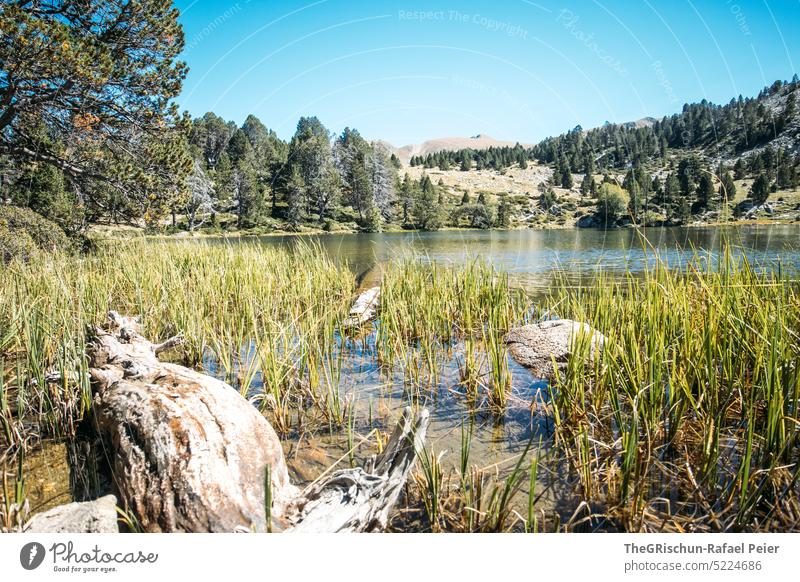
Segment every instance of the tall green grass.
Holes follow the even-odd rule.
[[[587,342],[579,342],[565,373],[559,376],[552,389],[559,442],[578,474],[585,500],[607,505],[607,514],[624,530],[690,530],[793,529],[798,526],[798,419],[800,296],[796,285],[774,270],[758,271],[747,261],[726,250],[716,263],[697,256],[685,272],[671,271],[660,261],[648,272],[619,279],[600,278],[586,289],[556,288],[549,300],[566,317],[589,322],[609,338],[601,357],[589,358]]]
[[[128,241],[105,245],[93,255],[82,257],[53,255],[29,264],[15,263],[0,268],[0,359],[3,363],[0,407],[6,441],[24,441],[24,421],[34,421],[45,433],[68,436],[90,401],[84,354],[87,327],[104,323],[108,309],[141,316],[144,335],[155,340],[182,332],[186,342],[180,357],[189,365],[200,365],[205,360],[214,362],[216,371],[246,395],[258,378],[267,386],[261,407],[276,416],[278,428],[289,430],[289,409],[300,396],[301,378],[312,377],[330,366],[322,361],[329,352],[333,328],[346,312],[355,284],[345,266],[336,266],[320,250],[301,245],[291,251],[244,243],[233,245],[219,243]],[[61,383],[47,383],[44,376],[51,370],[74,372]],[[333,416],[341,422],[344,413],[338,409]],[[338,401],[338,395],[327,399]]]
[[[657,260],[647,273],[597,277],[580,287],[557,275],[547,296],[530,297],[479,259],[451,269],[406,257],[390,263],[382,281],[380,318],[357,333],[341,329],[355,291],[353,275],[316,248],[277,249],[253,244],[133,241],[103,247],[89,257],[57,256],[0,266],[0,435],[7,459],[15,466],[15,453],[43,435],[70,436],[91,401],[84,358],[87,327],[102,322],[108,309],[142,316],[143,333],[155,341],[182,332],[187,344],[174,357],[223,377],[254,402],[286,439],[318,429],[339,436],[352,451],[359,427],[375,428],[385,422],[389,406],[383,400],[363,419],[346,391],[349,350],[358,345],[358,357],[379,367],[388,387],[398,379],[410,404],[436,406],[441,393],[455,394],[471,424],[462,428],[461,453],[450,474],[442,452],[430,449],[420,458],[401,515],[409,516],[418,505],[420,520],[399,521],[407,527],[445,531],[535,531],[607,529],[631,531],[796,530],[800,521],[799,374],[800,292],[779,270],[759,270],[730,251],[714,262],[700,256],[679,272]],[[513,390],[534,380],[510,365],[502,338],[508,329],[544,312],[587,322],[608,337],[604,351],[591,355],[588,337],[576,337],[572,357],[534,408],[549,413],[553,431],[536,449],[487,467],[474,466],[475,417],[493,418],[499,427],[509,407],[527,406]],[[6,491],[2,512],[8,524],[24,490],[24,475],[17,475]],[[77,372],[55,383],[45,380],[53,369]]]

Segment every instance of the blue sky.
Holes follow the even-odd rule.
[[[251,112],[286,139],[292,135],[299,116],[316,115],[332,132],[354,126],[368,139],[385,139],[399,146],[435,137],[486,134],[498,138],[531,143],[579,125],[587,127],[677,112],[685,102],[700,101],[726,102],[736,95],[750,96],[776,79],[790,79],[800,63],[800,0],[553,1],[549,0],[458,1],[236,0],[178,0],[187,42],[183,57],[191,68],[178,104],[196,117],[210,110],[239,124]]]

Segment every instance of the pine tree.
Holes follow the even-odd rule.
[[[129,223],[144,218],[149,224],[158,224],[160,217],[186,199],[185,181],[194,168],[188,142],[190,119],[180,116],[175,102],[188,69],[178,58],[184,48],[184,37],[177,10],[170,1],[144,0],[126,2],[94,1],[0,2],[0,154],[19,166],[30,163],[53,166],[63,173],[71,192],[78,192],[89,213],[106,216],[114,207]]]
[[[733,179],[730,173],[726,171],[722,177],[719,189],[719,195],[722,200],[729,203],[735,201],[736,191],[736,187]]]
[[[405,174],[404,178],[400,186],[398,200],[401,209],[402,219],[402,224],[406,225],[410,224],[411,214],[415,202],[419,195],[417,191],[416,183],[410,178],[409,174]]]
[[[296,131],[289,146],[289,160],[291,165],[297,168],[304,182],[305,204],[307,212],[316,213],[319,221],[323,222],[327,219],[331,218],[339,203],[341,195],[341,179],[333,159],[329,132],[316,117],[304,117],[299,120]]]
[[[539,205],[544,211],[548,211],[556,205],[557,201],[557,196],[555,192],[551,187],[542,185],[544,186],[540,188]]]
[[[754,205],[762,205],[767,201],[770,190],[769,178],[768,180],[766,173],[761,172],[756,178],[749,193],[749,197],[752,201]]]
[[[667,177],[664,188],[664,202],[666,209],[666,215],[668,220],[670,220],[678,214],[677,209],[681,200],[681,187],[679,179],[673,171]]]
[[[628,210],[631,215],[634,224],[639,224],[642,212],[642,190],[637,180],[634,179],[630,182],[628,192],[629,197]]]
[[[591,194],[592,190],[593,178],[590,174],[586,173],[584,176],[581,183],[580,188],[581,197],[587,197]]]
[[[418,186],[417,191],[418,195],[413,208],[414,220],[416,227],[425,230],[438,230],[442,225],[442,219],[439,202],[439,192],[427,175],[423,175]]]
[[[688,224],[691,219],[691,206],[687,197],[682,197],[679,201],[677,206],[676,217],[680,224]]]
[[[506,229],[511,226],[511,209],[507,199],[507,195],[501,195],[497,209],[496,221],[495,225],[499,228]]]
[[[460,171],[469,171],[472,166],[472,158],[470,152],[467,150],[462,150],[461,154],[460,167]]]
[[[742,160],[742,158],[738,158],[734,166],[734,178],[738,180],[743,179],[746,175],[746,171],[745,166]]]
[[[700,177],[697,188],[697,207],[701,210],[709,208],[712,206],[713,199],[715,192],[712,178],[709,172],[703,172]]]
[[[573,186],[573,181],[572,174],[570,171],[569,166],[565,165],[562,170],[560,179],[561,187],[567,189],[571,189]]]
[[[297,166],[293,166],[286,184],[286,198],[287,206],[286,219],[289,225],[293,228],[297,228],[302,221],[306,197],[304,181]]]

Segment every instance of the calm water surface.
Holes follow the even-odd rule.
[[[509,272],[517,283],[532,289],[547,287],[555,270],[578,280],[599,272],[621,274],[627,271],[640,272],[653,264],[657,256],[674,268],[681,268],[697,254],[714,263],[720,256],[720,250],[727,246],[738,256],[746,256],[757,268],[796,271],[800,265],[800,225],[759,226],[596,230],[445,231],[425,233],[334,234],[327,235],[259,237],[261,244],[291,247],[313,241],[338,262],[347,262],[364,287],[379,284],[383,265],[410,253],[422,260],[453,266],[475,258],[487,261],[499,270]],[[438,452],[446,451],[441,461],[446,468],[458,464],[462,427],[473,425],[472,462],[480,467],[494,467],[501,476],[510,469],[530,438],[542,442],[543,454],[548,449],[553,421],[546,412],[546,402],[549,398],[547,382],[536,377],[509,358],[508,363],[513,376],[512,392],[505,415],[469,415],[459,380],[459,364],[463,359],[463,345],[457,345],[441,365],[438,385],[430,387],[422,402],[432,411],[428,445]],[[355,407],[359,432],[364,435],[373,427],[368,420],[376,410],[396,410],[409,402],[404,370],[399,366],[387,376],[374,357],[374,330],[356,341],[340,338],[339,348],[344,354],[339,390]],[[330,435],[293,443],[289,457],[298,479],[311,478],[348,449],[344,435]],[[544,478],[540,484],[548,489],[542,503],[569,518],[577,502],[570,491],[558,488],[558,480]],[[214,361],[206,361],[206,369],[213,374]]]
[[[262,244],[293,247],[304,242],[318,243],[335,261],[347,264],[365,287],[379,283],[383,267],[391,260],[410,254],[445,265],[455,265],[477,257],[510,274],[517,283],[532,289],[547,287],[556,269],[578,279],[600,272],[609,273],[640,272],[655,261],[655,252],[671,266],[679,269],[697,251],[713,262],[726,242],[760,268],[797,271],[800,266],[800,224],[717,228],[652,228],[636,230],[452,231],[425,233],[335,234],[307,236],[269,236],[256,239]],[[512,468],[529,439],[542,440],[542,454],[548,451],[552,424],[544,405],[549,398],[547,383],[509,359],[514,382],[508,408],[504,416],[469,415],[459,380],[459,364],[463,359],[463,345],[457,345],[441,364],[439,383],[428,388],[422,402],[432,411],[428,445],[438,453],[445,451],[442,462],[447,469],[458,465],[462,427],[473,424],[472,464],[495,471],[501,476]],[[409,402],[404,370],[399,366],[387,374],[375,360],[374,329],[359,338],[338,338],[338,348],[343,361],[338,391],[353,406],[355,431],[363,436],[382,424],[379,419],[397,418],[398,410]],[[309,481],[336,462],[345,467],[349,443],[343,430],[332,434],[305,435],[284,441],[288,461],[297,481]],[[572,491],[559,487],[558,470],[544,462],[538,485],[547,489],[539,505],[556,510],[567,520],[579,502]],[[45,462],[45,485],[36,486],[40,510],[68,494],[63,463]],[[202,362],[205,372],[234,382],[221,371],[212,353]],[[260,372],[251,386],[251,395],[263,390]],[[242,357],[245,361],[253,354],[252,347],[243,346]],[[254,239],[210,239],[232,244]],[[41,478],[34,468],[31,482]]]
[[[459,264],[470,258],[478,257],[509,273],[522,284],[533,287],[546,285],[552,272],[558,269],[579,276],[598,272],[621,273],[627,270],[639,272],[655,261],[656,253],[672,267],[679,268],[697,251],[715,259],[719,250],[725,243],[762,268],[782,268],[794,271],[800,266],[800,224],[717,227],[687,227],[601,230],[589,229],[490,231],[455,231],[358,234],[339,234],[260,237],[259,241],[266,245],[294,246],[302,241],[317,243],[337,261],[346,261],[357,274],[367,274],[366,284],[374,282],[379,276],[380,269],[373,269],[409,252],[423,259],[445,264]]]

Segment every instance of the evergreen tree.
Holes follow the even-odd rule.
[[[628,209],[634,223],[635,224],[639,224],[642,216],[642,190],[639,183],[635,178],[629,183],[628,196],[629,196]]]
[[[511,225],[511,208],[506,195],[501,195],[498,204],[495,224],[498,228],[505,229],[509,228]]]
[[[734,166],[734,179],[740,180],[746,177],[746,169],[744,164],[742,158],[738,158]]]
[[[285,186],[286,190],[286,198],[287,206],[286,219],[289,225],[293,228],[297,228],[303,220],[303,213],[306,205],[305,201],[306,197],[305,188],[305,184],[299,169],[297,166],[293,166]]]
[[[409,174],[405,174],[404,178],[400,186],[399,191],[398,201],[401,209],[402,223],[404,226],[410,224],[412,210],[419,195],[417,191],[416,183],[410,178]]]
[[[587,197],[591,194],[593,186],[594,178],[588,173],[584,175],[581,183],[580,188],[581,197]]]
[[[565,165],[562,170],[560,178],[560,183],[563,188],[567,189],[571,189],[573,186],[573,181],[572,174],[570,170],[568,165]]]
[[[735,201],[736,191],[736,187],[733,179],[730,173],[726,171],[722,177],[719,189],[719,193],[720,199],[729,203]]]
[[[469,150],[462,150],[461,154],[460,163],[460,171],[469,171],[472,166],[472,157],[469,152]]]
[[[691,220],[691,206],[688,198],[682,196],[678,202],[676,211],[675,216],[680,224],[688,224]]]
[[[660,179],[657,175],[652,178],[650,187],[650,191],[653,199],[656,204],[663,204],[664,198],[664,193],[662,184]]]
[[[696,204],[698,210],[702,210],[710,208],[713,202],[713,198],[715,193],[713,181],[710,173],[704,172],[700,176],[697,188],[697,200]]]
[[[318,220],[322,222],[331,217],[339,202],[341,193],[341,181],[340,176],[334,164],[331,150],[330,137],[327,130],[316,117],[304,117],[299,120],[297,128],[289,147],[289,164],[296,166],[305,185],[306,210],[317,214]]]
[[[671,218],[677,216],[677,208],[681,201],[681,186],[680,181],[674,172],[668,175],[664,187],[664,202],[666,209],[666,215],[668,220],[671,220]]]
[[[552,187],[546,186],[540,187],[539,205],[544,211],[548,211],[556,205],[557,201],[557,197],[555,192]]]
[[[19,166],[34,163],[53,166],[63,173],[70,192],[79,192],[89,214],[123,213],[128,222],[143,218],[150,224],[157,224],[159,217],[173,208],[186,196],[185,180],[193,169],[188,142],[189,120],[180,116],[175,102],[188,68],[177,59],[185,47],[177,9],[171,3],[157,0],[88,0],[79,2],[0,2],[0,154]]]
[[[418,196],[415,202],[413,210],[414,220],[416,227],[425,230],[438,230],[442,225],[442,220],[441,211],[439,203],[439,193],[427,174],[422,176],[417,190]]]
[[[752,201],[754,205],[762,205],[767,201],[770,190],[769,178],[768,180],[766,173],[760,173],[756,178],[749,192],[749,197]]]
[[[341,178],[343,189],[343,202],[357,211],[360,222],[364,220],[367,212],[374,206],[371,171],[368,167],[368,161],[372,154],[370,146],[355,129],[345,128],[334,144],[332,153],[335,164]]]

